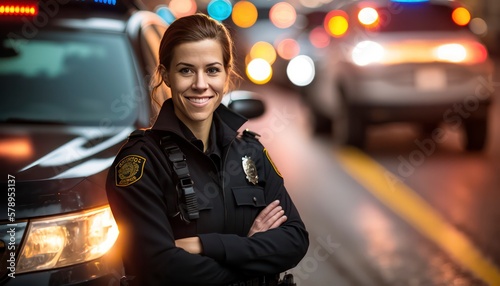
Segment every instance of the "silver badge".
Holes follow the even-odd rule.
[[[242,158],[242,163],[243,169],[246,175],[246,179],[251,183],[255,185],[258,183],[258,175],[256,166],[253,160],[249,156],[245,156],[243,157]]]

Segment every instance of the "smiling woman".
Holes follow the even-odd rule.
[[[296,265],[304,257],[309,244],[307,231],[284,185],[283,178],[264,147],[257,139],[258,135],[250,131],[237,132],[246,119],[221,105],[222,98],[232,86],[233,70],[233,43],[228,30],[223,24],[203,14],[197,14],[176,19],[164,33],[160,47],[157,80],[154,84],[153,93],[164,84],[170,88],[172,97],[161,104],[161,110],[151,129],[134,132],[117,156],[109,173],[107,183],[108,198],[119,227],[125,269],[130,285],[278,285],[280,274]],[[284,282],[279,285],[293,285]]]
[[[174,56],[169,67],[160,66],[163,80],[170,87],[177,117],[192,130],[204,130],[209,131],[213,113],[220,104],[228,78],[227,74],[222,62],[222,46],[215,40],[209,39],[200,41],[181,44],[174,48]],[[203,140],[205,146],[207,146],[208,132],[201,134],[194,131],[196,137]]]

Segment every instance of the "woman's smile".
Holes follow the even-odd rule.
[[[200,107],[202,107],[206,105],[210,100],[214,98],[214,96],[205,96],[199,97],[201,96],[193,97],[184,96],[187,100],[195,106]]]

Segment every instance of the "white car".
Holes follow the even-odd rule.
[[[316,127],[332,126],[334,137],[340,143],[361,147],[365,146],[367,125],[391,122],[414,122],[420,124],[425,131],[432,133],[441,122],[465,129],[467,150],[482,150],[487,138],[488,111],[491,101],[493,65],[486,48],[469,28],[471,16],[468,10],[454,1],[401,0],[397,1],[382,0],[378,1],[349,1],[344,5],[325,13],[324,24],[332,39],[325,56],[316,62],[316,78],[304,91],[316,118]]]

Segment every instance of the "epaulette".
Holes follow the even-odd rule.
[[[137,138],[135,137],[140,137],[144,136],[145,132],[146,134],[147,129],[139,129],[135,130],[131,133],[129,134],[128,139]]]
[[[243,137],[251,138],[254,139],[258,140],[260,136],[261,135],[248,129],[245,129],[242,133]]]

